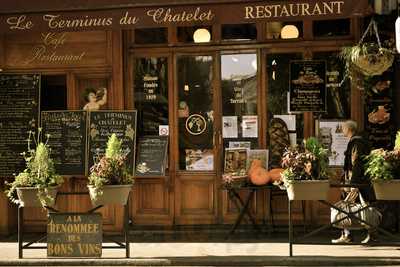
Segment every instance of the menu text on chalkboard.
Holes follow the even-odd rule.
[[[289,110],[292,112],[304,112],[308,111],[319,112],[326,112],[326,95],[326,62],[319,60],[296,60],[290,62],[290,89]]]
[[[141,138],[140,138],[138,142],[137,155],[135,175],[137,177],[145,177],[152,176],[150,177],[159,176],[165,176],[165,172],[167,161],[168,140],[168,136],[146,136]]]
[[[96,159],[104,155],[108,139],[114,132],[118,138],[122,140],[122,147],[126,155],[126,164],[131,174],[133,174],[134,169],[135,155],[136,129],[136,122],[137,115],[136,111],[93,111],[89,113],[88,157],[89,170],[94,163]]]
[[[40,80],[40,75],[32,74],[1,74],[0,77],[0,163],[0,177],[12,177],[14,173],[17,173],[23,170],[25,162],[21,153],[27,150],[27,145],[28,131],[36,129],[38,125]]]
[[[41,124],[45,134],[50,134],[49,141],[48,143],[51,149],[51,155],[54,160],[57,173],[64,175],[85,175],[86,173],[85,163],[86,149],[87,111],[46,111],[41,113]]]

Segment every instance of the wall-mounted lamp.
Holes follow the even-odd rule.
[[[298,38],[299,36],[299,31],[295,25],[285,25],[281,30],[281,38],[284,39],[291,39]]]
[[[210,32],[206,29],[204,28],[200,28],[196,30],[193,35],[193,39],[195,43],[205,43],[210,41],[211,40],[211,36]]]

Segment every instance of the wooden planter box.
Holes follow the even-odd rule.
[[[303,181],[296,181],[289,185],[287,192],[289,200],[327,200],[330,187],[329,180],[307,180]]]
[[[43,207],[43,206],[38,197],[38,188],[34,187],[18,187],[17,190],[17,194],[20,202],[20,206],[27,207]],[[53,207],[55,203],[56,197],[58,191],[58,187],[49,187],[48,189],[48,193],[51,198],[51,199],[47,204],[46,202],[46,206],[51,207]]]
[[[112,204],[126,205],[127,201],[128,201],[128,197],[133,185],[129,184],[130,185],[106,185],[102,187],[103,194],[96,197],[95,193],[95,189],[93,186],[89,185],[88,186],[90,198],[93,206],[105,205]]]
[[[373,186],[375,193],[376,199],[379,200],[400,200],[400,180],[388,180],[390,181],[385,181],[373,182]]]

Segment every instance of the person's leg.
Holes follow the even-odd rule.
[[[351,234],[349,229],[343,229],[343,230],[340,237],[338,239],[334,239],[330,241],[334,244],[342,244],[351,243],[352,241]]]

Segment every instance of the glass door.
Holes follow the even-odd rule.
[[[178,97],[178,135],[179,157],[179,170],[192,171],[215,171],[214,141],[214,115],[213,100],[214,96],[212,84],[213,80],[213,56],[207,56],[184,55],[177,58],[177,75]]]

